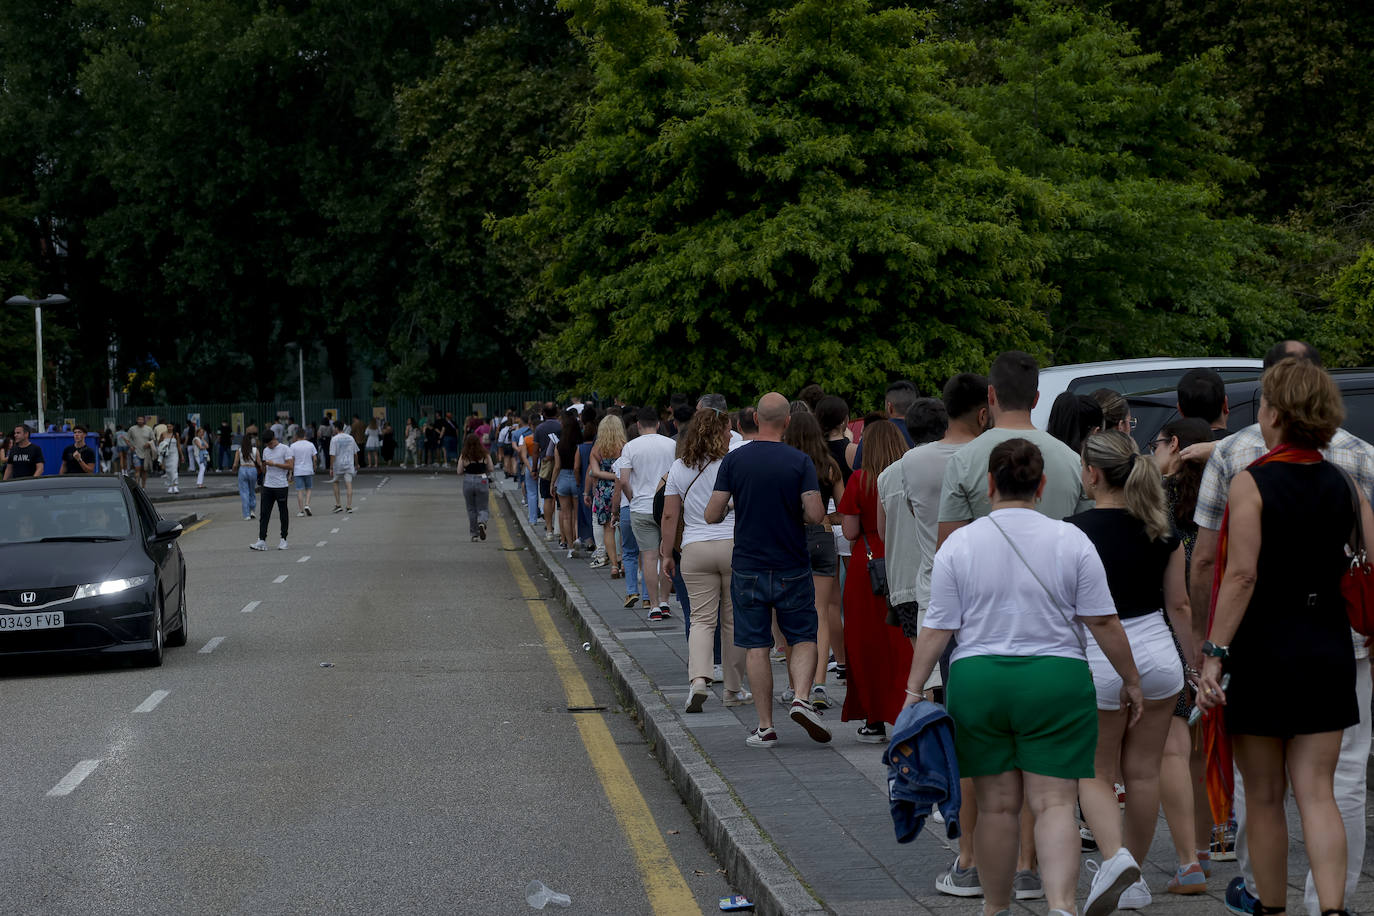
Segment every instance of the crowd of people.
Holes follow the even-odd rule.
[[[855,420],[845,402],[810,386],[793,401],[775,392],[732,412],[719,394],[675,399],[668,409],[547,404],[522,416],[513,410],[495,425],[493,454],[470,435],[459,471],[484,498],[467,500],[474,539],[486,533],[485,482],[497,467],[519,483],[529,522],[572,561],[581,554],[625,583],[625,604],[664,624],[681,608],[688,655],[686,714],[703,712],[719,682],[724,706],[754,705],[758,719],[744,739],[750,747],[779,747],[774,703],[814,741],[830,741],[828,676],[847,685],[839,721],[855,723],[857,740],[882,744],[905,707],[927,700],[944,703],[953,719],[962,798],[958,857],[936,883],[944,894],[983,898],[986,916],[1004,913],[1012,900],[1047,898],[1052,913],[1074,913],[1080,852],[1100,848],[1083,913],[1147,908],[1154,892],[1204,893],[1214,860],[1239,858],[1244,875],[1225,889],[1235,913],[1280,914],[1286,909],[1286,791],[1292,786],[1311,863],[1305,902],[1312,915],[1342,913],[1363,861],[1365,774],[1370,746],[1370,665],[1364,643],[1349,627],[1339,586],[1355,514],[1373,531],[1374,449],[1343,430],[1341,394],[1309,345],[1285,340],[1266,356],[1257,424],[1229,431],[1225,385],[1213,370],[1191,370],[1178,380],[1179,416],[1140,449],[1128,400],[1113,390],[1059,396],[1045,431],[1032,426],[1039,367],[1025,353],[1003,353],[985,375],[957,374],[932,398],[904,380],[888,386],[883,411]],[[1163,809],[1178,862],[1167,885],[1152,890],[1140,871]],[[1204,732],[1234,752],[1235,780],[1203,754]],[[772,660],[786,661],[786,687],[774,693]],[[1276,671],[1302,671],[1300,692]]]

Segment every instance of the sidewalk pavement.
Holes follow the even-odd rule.
[[[520,495],[509,481],[496,484],[559,600],[586,633],[626,705],[633,707],[656,753],[736,887],[763,914],[829,913],[868,916],[948,913],[981,914],[981,900],[940,895],[933,884],[955,857],[956,843],[944,839],[944,827],[929,820],[913,843],[897,844],[887,802],[883,745],[861,744],[854,733],[861,722],[839,722],[845,687],[830,683],[826,688],[836,706],[823,715],[834,736],[829,744],[815,743],[776,706],[779,748],[748,748],[743,739],[758,722],[753,706],[724,708],[719,683],[702,714],[682,713],[688,692],[686,646],[680,606],[669,621],[649,624],[642,608],[625,609],[626,581],[609,579],[610,568],[590,569],[586,559],[568,559],[528,525]],[[1163,915],[1223,912],[1225,886],[1239,873],[1236,863],[1215,863],[1205,896],[1179,897],[1164,891],[1177,862],[1163,817],[1142,871],[1154,897],[1146,912]],[[1297,915],[1307,866],[1295,810],[1290,806],[1290,900]],[[1351,912],[1374,910],[1374,889],[1367,869],[1355,898],[1346,902]],[[1013,903],[1013,912],[1046,912],[1044,900]],[[785,667],[773,665],[775,697],[787,686]],[[1089,889],[1086,868],[1080,878],[1079,905]]]

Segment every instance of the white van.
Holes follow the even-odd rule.
[[[1097,389],[1108,388],[1129,396],[1175,388],[1182,375],[1189,369],[1200,367],[1215,369],[1226,382],[1258,378],[1262,372],[1262,360],[1245,358],[1176,358],[1158,357],[1055,366],[1042,368],[1039,375],[1039,399],[1032,413],[1032,424],[1040,429],[1046,429],[1053,402],[1064,391],[1088,395]]]

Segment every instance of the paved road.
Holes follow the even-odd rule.
[[[10,672],[1,681],[0,725],[9,764],[0,771],[0,912],[44,914],[528,913],[523,887],[534,878],[572,896],[576,913],[710,912],[729,888],[677,795],[562,613],[545,606],[546,586],[522,551],[502,551],[499,525],[485,543],[469,543],[459,490],[451,477],[381,476],[364,480],[354,514],[291,518],[290,550],[250,553],[256,525],[240,520],[236,498],[196,501],[204,523],[181,539],[189,570],[190,646],[171,650],[160,670],[84,664]],[[568,705],[609,707],[604,711],[569,713]]]

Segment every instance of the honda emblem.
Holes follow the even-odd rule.
[[[28,591],[20,593],[19,598],[21,604],[31,604],[36,602],[37,598],[37,593],[33,591]]]

